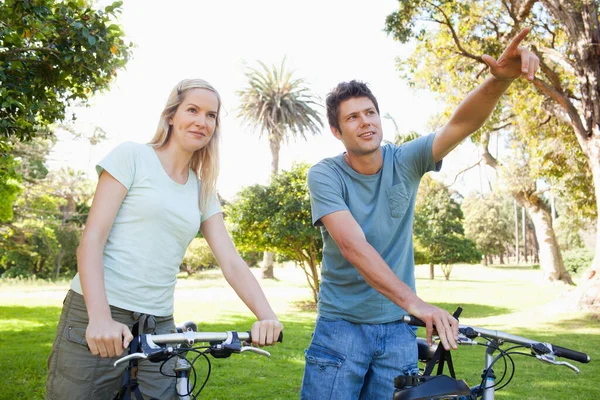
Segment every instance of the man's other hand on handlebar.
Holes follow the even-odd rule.
[[[415,300],[407,307],[406,311],[418,318],[425,323],[427,343],[431,346],[433,342],[432,337],[436,332],[445,350],[457,349],[458,335],[458,320],[447,311],[427,303],[415,296]]]

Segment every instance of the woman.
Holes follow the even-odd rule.
[[[117,390],[124,367],[116,368],[112,364],[132,340],[131,327],[137,321],[145,321],[144,330],[167,334],[174,329],[173,314],[173,297],[177,273],[187,247],[200,229],[221,267],[225,278],[258,319],[252,326],[253,343],[260,346],[274,344],[283,327],[272,310],[258,283],[236,250],[225,227],[215,188],[218,171],[218,153],[221,101],[217,91],[204,80],[183,80],[172,91],[162,113],[156,134],[149,145],[129,143],[120,145],[98,164],[99,181],[78,251],[78,273],[65,300],[49,362],[46,399],[111,399]],[[138,376],[143,396],[167,399],[175,395],[174,380],[159,373],[159,364],[140,362]]]

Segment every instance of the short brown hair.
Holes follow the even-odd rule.
[[[378,102],[366,83],[360,81],[352,80],[352,81],[339,83],[326,97],[326,108],[329,125],[339,130],[340,130],[339,119],[339,105],[344,101],[350,98],[365,97],[369,98],[373,103],[379,115],[379,111]]]

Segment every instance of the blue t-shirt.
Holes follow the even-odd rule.
[[[311,167],[308,174],[308,184],[310,192],[313,224],[320,226],[324,244],[318,311],[320,316],[334,319],[341,318],[350,322],[379,324],[399,320],[406,312],[370,286],[354,266],[343,257],[339,248],[320,220],[323,216],[339,211],[349,210],[364,232],[367,242],[374,247],[394,273],[415,292],[415,285],[412,231],[416,195],[421,178],[426,172],[440,169],[441,161],[436,165],[432,153],[433,134],[415,139],[400,146],[389,144],[382,146],[383,165],[380,171],[373,175],[364,175],[355,171],[346,163],[343,154],[323,160]]]

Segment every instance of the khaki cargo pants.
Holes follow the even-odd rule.
[[[114,361],[120,357],[106,358],[92,355],[85,340],[85,331],[88,324],[88,316],[83,296],[70,290],[65,299],[57,330],[56,337],[48,361],[49,372],[46,384],[46,400],[112,400],[119,390],[122,376],[128,363],[114,367]],[[158,371],[162,363],[153,363],[141,359],[138,364],[138,379],[140,390],[145,399],[155,398],[162,400],[169,400],[175,397],[175,380],[171,377],[166,377]],[[129,325],[130,330],[141,314],[110,306],[113,320]],[[156,323],[155,333],[170,333],[175,331],[174,318],[170,317],[151,317]],[[162,369],[167,374],[172,375],[175,360],[171,359]],[[121,356],[127,355],[127,349]]]

